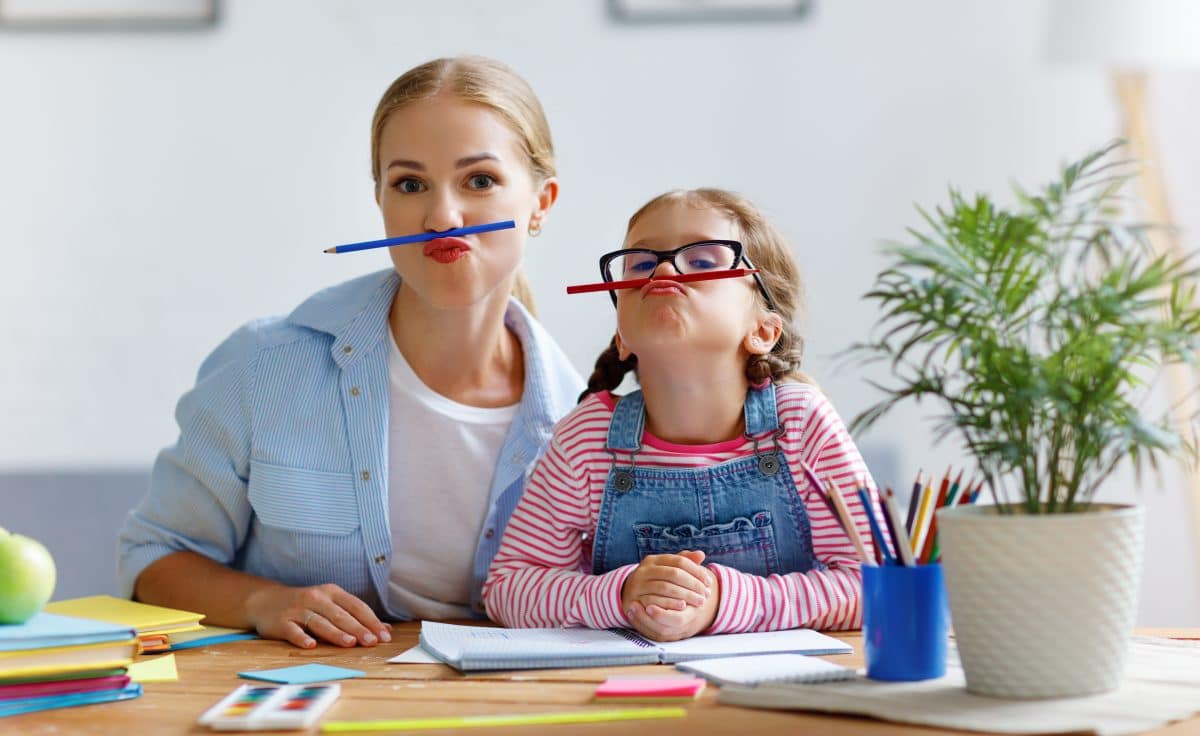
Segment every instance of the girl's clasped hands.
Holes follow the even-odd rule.
[[[622,589],[622,607],[635,630],[648,638],[658,641],[675,641],[691,637],[708,629],[716,615],[720,598],[720,592],[717,577],[703,566],[705,552],[684,550],[677,554],[659,554],[646,556],[627,578]]]

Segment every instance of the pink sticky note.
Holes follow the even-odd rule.
[[[595,696],[603,699],[622,698],[652,699],[657,698],[693,698],[703,689],[705,682],[704,678],[690,677],[670,677],[666,678],[609,678],[596,689]]]

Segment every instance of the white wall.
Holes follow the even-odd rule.
[[[596,256],[621,241],[624,220],[644,200],[666,188],[711,184],[741,190],[770,212],[795,244],[810,285],[810,368],[847,418],[870,401],[861,372],[831,369],[833,354],[866,335],[875,311],[860,299],[880,265],[879,244],[918,223],[912,204],[940,204],[949,185],[1004,194],[1012,181],[1040,185],[1064,162],[1117,135],[1120,124],[1106,76],[1101,69],[1050,67],[1043,52],[1044,4],[1037,0],[821,0],[805,22],[777,25],[630,26],[612,22],[601,0],[385,2],[371,1],[226,0],[219,28],[195,34],[0,34],[0,339],[0,470],[143,467],[175,434],[171,410],[205,354],[238,324],[254,316],[286,311],[314,289],[387,264],[385,254],[323,255],[324,246],[380,236],[368,169],[368,125],[377,98],[396,74],[431,57],[466,52],[498,56],[529,79],[547,107],[559,152],[562,197],[527,263],[546,323],[584,373],[610,333],[613,318],[606,297],[565,297],[564,284],[593,280]],[[1189,508],[1179,478],[1167,475],[1164,491],[1142,494],[1152,518],[1142,623],[1200,625],[1200,595]],[[1200,230],[1200,142],[1196,140],[1198,74],[1175,72],[1153,78],[1152,111],[1178,217],[1192,234]],[[930,448],[928,428],[910,408],[865,438],[897,449],[901,484],[920,466],[942,468],[960,457],[953,447]]]

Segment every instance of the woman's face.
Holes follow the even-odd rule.
[[[440,95],[411,104],[391,114],[380,135],[380,184],[376,195],[388,237],[449,229],[514,219],[516,228],[389,248],[390,256],[406,287],[413,289],[424,301],[440,309],[470,306],[500,292],[507,299],[514,273],[522,259],[531,218],[541,222],[558,192],[556,180],[535,181],[517,135],[495,112],[451,95]]]

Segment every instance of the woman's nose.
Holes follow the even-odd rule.
[[[424,226],[427,231],[439,232],[464,226],[461,204],[454,195],[447,193],[436,193],[430,200],[429,208],[425,214]]]

